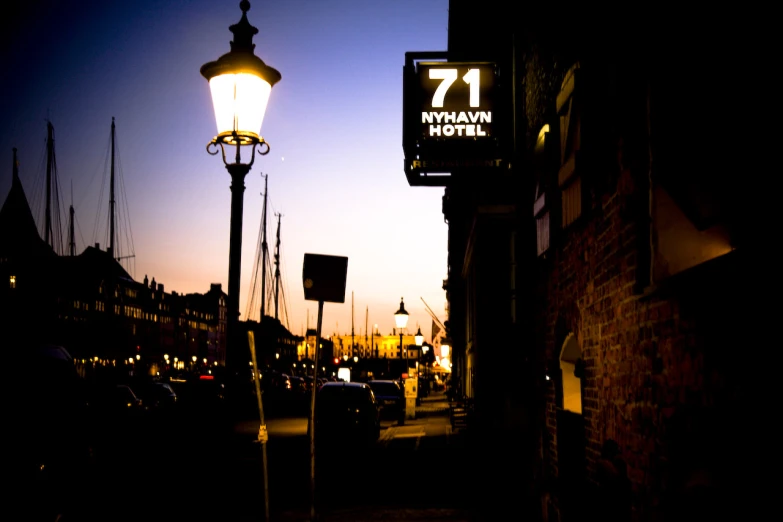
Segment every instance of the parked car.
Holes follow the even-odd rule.
[[[86,424],[86,405],[84,382],[75,369],[74,362],[68,351],[62,346],[24,341],[18,341],[9,346],[13,397],[8,401],[11,417],[6,424],[7,446],[12,467],[7,473],[11,481],[8,500],[21,502],[17,511],[14,505],[7,505],[9,512],[19,513],[18,517],[28,520],[56,520],[58,515],[69,519],[69,515],[76,507],[80,486],[87,478],[93,462],[90,434]],[[31,491],[35,496],[35,502],[28,502]],[[13,488],[18,488],[20,494],[16,495]]]
[[[403,413],[405,401],[403,390],[397,381],[391,380],[372,380],[367,383],[372,389],[381,410],[381,417],[385,419],[396,419]]]
[[[177,404],[178,396],[170,384],[158,381],[151,381],[138,384],[136,388],[145,409],[150,410],[167,410],[172,408]]]
[[[359,445],[370,445],[377,441],[380,434],[380,408],[372,389],[368,384],[355,382],[325,382],[317,392],[315,407],[315,437],[317,443],[328,443],[323,447],[331,447],[342,444]]]

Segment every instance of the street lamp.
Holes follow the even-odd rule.
[[[404,353],[403,340],[403,334],[402,330],[406,327],[409,318],[408,313],[404,308],[403,298],[401,298],[400,309],[395,314],[395,322],[399,331],[400,341],[400,355],[402,359]],[[404,420],[406,415],[405,406],[401,411],[398,422],[398,425],[404,425]],[[405,364],[405,371],[407,371],[407,361]],[[408,400],[403,396],[403,401]],[[404,381],[403,383],[403,395],[404,393]],[[405,357],[406,361],[407,357]]]
[[[207,153],[217,155],[219,145],[225,166],[231,177],[231,200],[227,335],[226,364],[236,368],[239,361],[238,354],[234,352],[238,344],[239,294],[240,280],[244,179],[254,162],[256,149],[261,156],[270,152],[269,144],[259,135],[272,86],[281,79],[280,73],[267,65],[254,54],[253,36],[258,33],[258,29],[249,24],[246,13],[251,8],[248,0],[241,0],[240,5],[242,16],[239,22],[229,27],[235,38],[230,42],[231,50],[216,60],[203,65],[199,71],[209,81],[218,133],[207,145]],[[250,146],[249,162],[242,163],[240,151],[243,146]],[[226,146],[236,147],[233,163],[226,159]]]
[[[406,327],[409,317],[408,313],[404,308],[403,298],[401,298],[400,309],[396,312],[394,317],[396,325],[399,331],[400,341],[400,353],[401,359],[404,354],[403,339],[403,335],[402,330]]]
[[[418,357],[421,361],[421,353],[422,345],[424,338],[423,334],[421,332],[420,327],[417,326],[417,332],[414,337],[416,344],[418,348]],[[417,383],[417,395],[421,395],[421,381],[419,378],[419,366],[417,361],[416,375]]]

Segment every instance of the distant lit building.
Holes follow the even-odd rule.
[[[415,343],[415,335],[408,333],[403,333],[403,345],[406,352],[400,353],[400,337],[398,332],[387,335],[376,334],[368,337],[346,334],[333,334],[331,339],[334,344],[335,357],[357,357],[364,359],[378,358],[383,359],[398,359],[407,358],[413,360],[418,360],[419,348]]]
[[[294,364],[299,360],[298,351],[303,337],[292,334],[279,320],[266,315],[261,323],[251,320],[240,322],[240,328],[247,332],[252,331],[254,335],[257,361],[260,367],[272,369],[283,372],[290,372]],[[250,360],[249,344],[245,355]]]

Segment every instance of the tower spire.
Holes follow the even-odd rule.
[[[12,148],[13,154],[12,182],[13,185],[20,184],[19,173],[19,163],[17,157],[17,147]]]

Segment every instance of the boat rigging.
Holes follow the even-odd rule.
[[[104,238],[108,246],[107,250],[114,259],[118,261],[131,276],[135,278],[135,254],[128,205],[117,144],[115,120],[112,116],[110,142],[109,195],[108,216]],[[101,228],[99,224],[102,204],[99,204],[96,216],[96,223],[93,241],[99,236]],[[105,179],[102,184],[100,198],[102,202]],[[119,194],[119,201],[116,199]]]
[[[269,203],[268,192],[268,175],[261,173],[265,181],[262,215],[256,252],[255,266],[251,278],[250,294],[246,307],[245,316],[249,319],[260,321],[268,315],[267,309],[269,304],[274,304],[274,319],[276,319],[290,331],[289,320],[285,292],[285,286],[280,267],[281,259],[281,238],[280,234],[282,213],[274,213],[278,219],[274,257],[274,271],[273,273],[269,256],[267,238],[267,208]]]
[[[45,178],[42,186],[37,183],[33,187],[34,205],[33,213],[37,216],[41,234],[46,244],[50,246],[57,255],[65,255],[65,246],[63,242],[63,228],[61,208],[62,199],[55,150],[54,128],[52,122],[47,119],[47,136],[45,144],[46,163],[45,170]]]

